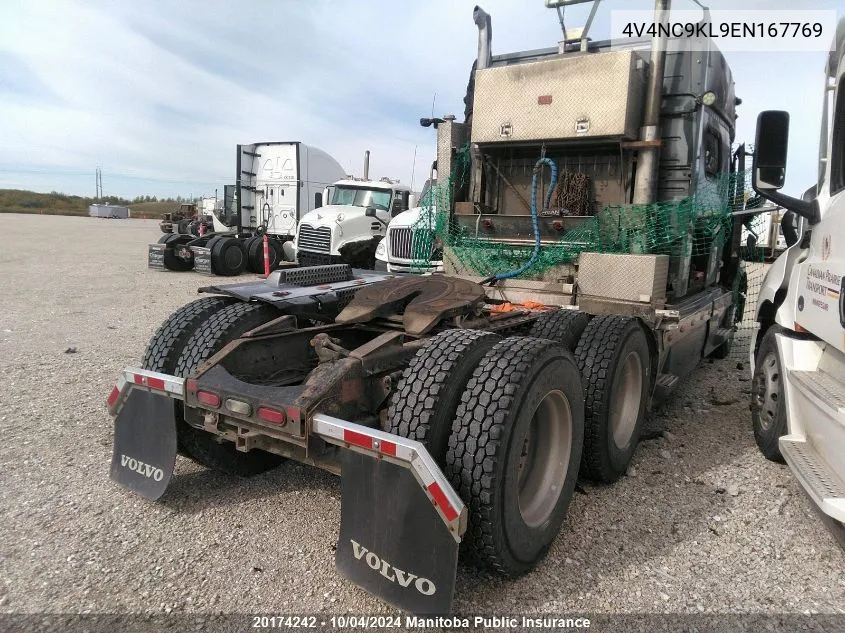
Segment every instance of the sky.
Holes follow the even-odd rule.
[[[435,131],[419,127],[419,117],[453,113],[461,120],[468,73],[477,51],[477,31],[472,19],[473,2],[462,0],[365,0],[343,3],[328,0],[150,1],[92,0],[3,0],[0,10],[0,186],[93,196],[96,167],[102,167],[104,195],[209,196],[235,178],[235,152],[237,143],[298,140],[328,151],[351,173],[361,176],[364,150],[371,150],[371,176],[397,178],[420,189],[435,153]],[[825,53],[726,53],[741,99],[736,140],[753,143],[756,115],[763,109],[785,109],[792,115],[786,192],[796,195],[815,183]],[[561,36],[557,15],[540,0],[483,0],[480,5],[492,16],[493,54],[554,46]],[[652,9],[653,0],[604,0],[591,30],[596,40],[610,35],[610,12],[615,9]],[[793,8],[789,0],[710,0],[712,9]],[[804,0],[802,8],[833,9],[845,16],[845,0]],[[585,22],[589,4],[566,9],[567,27]],[[675,9],[696,9],[691,0],[673,0]]]

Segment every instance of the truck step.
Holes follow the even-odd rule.
[[[845,415],[845,386],[823,370],[816,371],[793,371],[789,374],[798,389],[807,393],[812,394],[822,401],[827,407],[839,414]]]
[[[845,484],[825,462],[813,447],[801,437],[788,435],[781,438],[779,443],[781,452],[793,473],[805,490],[824,513],[839,521],[845,521]]]
[[[240,172],[244,175],[252,176],[256,176],[257,175],[255,172],[251,172],[246,170],[243,170]]]
[[[727,341],[730,337],[732,333],[732,328],[719,328],[715,330],[714,336],[721,339],[723,341]]]
[[[664,373],[658,375],[655,381],[655,387],[662,389],[667,391],[673,389],[677,384],[680,378],[674,374]]]

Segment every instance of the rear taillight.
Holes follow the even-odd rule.
[[[197,397],[198,401],[202,404],[213,408],[217,408],[221,405],[221,400],[219,396],[213,392],[203,391],[197,391]]]
[[[269,423],[281,425],[286,424],[286,416],[284,412],[266,407],[260,407],[257,412],[258,417],[262,420]]]

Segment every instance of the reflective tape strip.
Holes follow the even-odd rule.
[[[420,442],[319,413],[313,416],[312,433],[333,444],[385,459],[405,467],[411,470],[455,538],[458,542],[466,529],[467,521],[467,511],[463,502],[451,486],[448,480],[425,448]]]
[[[117,415],[129,390],[133,388],[143,388],[151,391],[163,393],[175,399],[184,400],[184,379],[166,374],[135,368],[126,368],[119,377],[116,384],[108,396],[107,405],[110,414]]]

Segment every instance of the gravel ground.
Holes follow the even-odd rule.
[[[161,502],[150,504],[109,481],[112,427],[104,401],[122,367],[138,363],[148,340],[159,324],[209,280],[198,275],[147,271],[146,244],[160,237],[155,221],[3,215],[6,237],[0,250],[0,426],[4,440],[0,448],[2,534],[0,540],[0,613],[182,613],[278,612],[359,613],[390,612],[381,602],[341,579],[333,569],[334,545],[339,523],[339,479],[293,462],[249,481],[220,476],[180,457],[170,490]],[[642,443],[628,477],[608,488],[585,484],[573,502],[562,532],[539,569],[515,581],[505,581],[459,566],[454,612],[651,613],[845,613],[845,556],[784,467],[764,460],[754,446],[748,409],[749,377],[729,360],[705,363],[649,421],[661,434]]]

